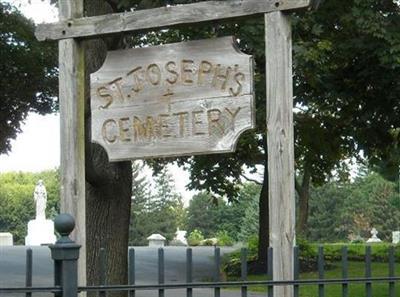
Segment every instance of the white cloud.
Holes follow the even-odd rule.
[[[27,17],[33,19],[35,23],[43,23],[54,22],[58,20],[58,9],[54,5],[50,5],[50,0],[6,0],[4,1],[10,3],[16,7]]]
[[[49,169],[52,169],[59,166],[60,147],[59,124],[59,116],[54,114],[43,116],[32,113],[30,113],[22,128],[22,133],[18,135],[16,140],[12,141],[12,151],[7,155],[0,155],[0,172],[15,171],[21,171],[36,172]]]

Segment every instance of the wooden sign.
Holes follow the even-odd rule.
[[[104,147],[108,154],[110,161],[115,161],[142,158],[190,155],[212,153],[232,152],[241,133],[246,130],[254,127],[253,61],[251,56],[241,53],[236,46],[232,37],[227,37],[200,41],[193,41],[152,47],[113,51],[109,52],[102,68],[91,76],[92,141],[98,143]]]

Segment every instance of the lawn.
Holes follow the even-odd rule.
[[[349,278],[361,277],[365,277],[365,264],[362,262],[349,261]],[[388,283],[373,283],[372,288],[372,297],[388,297],[389,295]],[[387,263],[372,263],[372,277],[383,277],[388,276],[388,267]],[[300,297],[318,297],[318,285],[302,285],[300,288]],[[366,296],[365,291],[365,284],[351,284],[349,287],[349,297],[362,297]],[[341,285],[325,285],[325,297],[342,297],[342,289]],[[333,262],[333,268],[325,271],[325,278],[341,278],[342,271],[340,262]],[[300,277],[302,279],[318,279],[318,272],[313,272],[311,273],[302,273]],[[266,288],[262,286],[254,286],[249,287],[249,291],[258,292],[266,292]],[[263,280],[267,279],[266,276],[258,275],[249,275],[248,280]],[[400,281],[396,285],[396,296],[400,296]],[[400,265],[396,265],[396,276],[400,276]],[[234,280],[232,277],[230,280]]]

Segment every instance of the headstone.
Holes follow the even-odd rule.
[[[372,237],[367,240],[367,243],[378,243],[383,241],[377,237],[378,231],[377,232],[376,228],[372,228],[371,233]]]
[[[175,236],[173,240],[171,241],[170,245],[177,246],[187,246],[188,244],[186,237],[187,231],[179,230],[179,228],[178,228],[175,234]]]
[[[36,206],[36,217],[34,220],[30,220],[28,224],[28,234],[25,239],[25,245],[30,246],[34,246],[46,244],[54,244],[56,240],[56,236],[54,234],[54,224],[52,220],[47,220],[45,214],[46,207],[47,201],[47,192],[42,180],[39,180],[35,188],[34,193],[34,199]]]
[[[400,242],[400,231],[393,231],[392,234],[392,243],[395,244],[399,244]]]
[[[149,247],[164,247],[165,245],[166,238],[159,234],[152,234],[152,235],[147,238],[147,239],[149,242]]]
[[[12,234],[7,232],[2,232],[4,233],[0,233],[0,246],[13,246],[13,238]]]

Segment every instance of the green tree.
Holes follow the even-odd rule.
[[[150,184],[143,178],[138,178],[136,173],[134,176],[131,218],[130,245],[147,245],[147,237],[154,233],[162,234],[168,241],[172,240],[178,227],[182,229],[186,216],[186,212],[184,208],[181,196],[177,194],[172,181],[172,177],[165,167],[155,179],[155,193],[151,193],[148,189]],[[137,172],[136,167],[134,172]]]
[[[398,202],[400,198],[396,190],[396,185],[392,182],[386,180],[378,174],[370,171],[363,174],[351,183],[345,183],[333,181],[319,187],[312,187],[310,203],[310,216],[309,229],[307,235],[308,239],[315,241],[327,242],[343,241],[360,237],[367,238],[371,236],[370,232],[373,226],[379,231],[379,237],[387,241],[391,241],[391,232],[398,229],[400,225],[400,218],[399,220],[400,208]]]
[[[7,3],[1,1],[0,6],[0,74],[1,78],[0,83],[1,94],[0,121],[0,154],[9,152],[11,148],[10,140],[16,138],[17,133],[21,132],[21,124],[26,118],[29,112],[35,112],[41,114],[49,113],[54,111],[56,107],[56,102],[55,98],[57,87],[56,52],[53,44],[38,42],[34,35],[34,24],[22,15],[18,10]]]
[[[34,189],[39,179],[43,179],[47,192],[47,197],[46,218],[53,219],[59,211],[59,173],[55,170],[36,173],[12,172],[0,174],[0,232],[12,232],[16,244],[24,244],[24,240],[27,233],[27,225],[29,221],[35,218],[35,204],[33,198]]]
[[[189,233],[195,230],[199,230],[206,238],[215,237],[220,233],[224,232],[235,241],[241,240],[248,235],[254,235],[254,230],[258,231],[258,213],[254,213],[258,211],[258,201],[260,187],[252,183],[245,183],[240,189],[238,195],[239,199],[234,202],[224,201],[224,199],[214,197],[210,194],[206,192],[200,192],[193,197],[190,202],[187,213],[188,218],[186,227]],[[255,218],[250,216],[255,214]]]
[[[187,211],[187,224],[186,228],[189,234],[195,230],[200,231],[203,236],[207,238],[211,237],[216,233],[218,229],[217,221],[218,211],[218,207],[221,201],[213,201],[212,197],[209,193],[205,192],[200,192],[192,197],[189,203]]]
[[[150,184],[147,180],[145,176],[142,176],[143,164],[137,162],[133,162],[132,167],[133,176],[132,189],[132,200],[131,209],[130,224],[129,245],[133,246],[144,245],[146,244],[146,238],[149,234],[144,234],[143,227],[147,219],[146,214],[149,210],[147,208],[147,203],[151,195],[149,188],[150,188]]]
[[[259,206],[260,190],[260,186],[254,183],[245,183],[239,193],[238,198],[239,202],[248,201],[244,208],[245,208],[244,214],[240,222],[240,230],[238,235],[238,239],[246,243],[251,237],[257,236],[259,228]]]
[[[396,190],[396,184],[386,180],[378,174],[372,172],[368,176],[358,179],[354,182],[351,197],[353,211],[348,214],[353,216],[353,220],[356,215],[363,217],[368,224],[365,225],[364,229],[358,230],[364,237],[370,237],[371,228],[374,227],[379,231],[379,238],[389,241],[391,240],[391,232],[400,228],[400,209],[398,206],[399,195]]]
[[[355,208],[350,209],[347,207],[351,194],[351,184],[332,181],[318,187],[311,187],[310,202],[310,215],[308,232],[305,234],[310,241],[331,242],[347,240],[349,234],[349,230],[354,226],[354,220],[347,215]],[[361,204],[357,203],[353,207],[361,208]],[[354,200],[349,204],[353,204]]]

